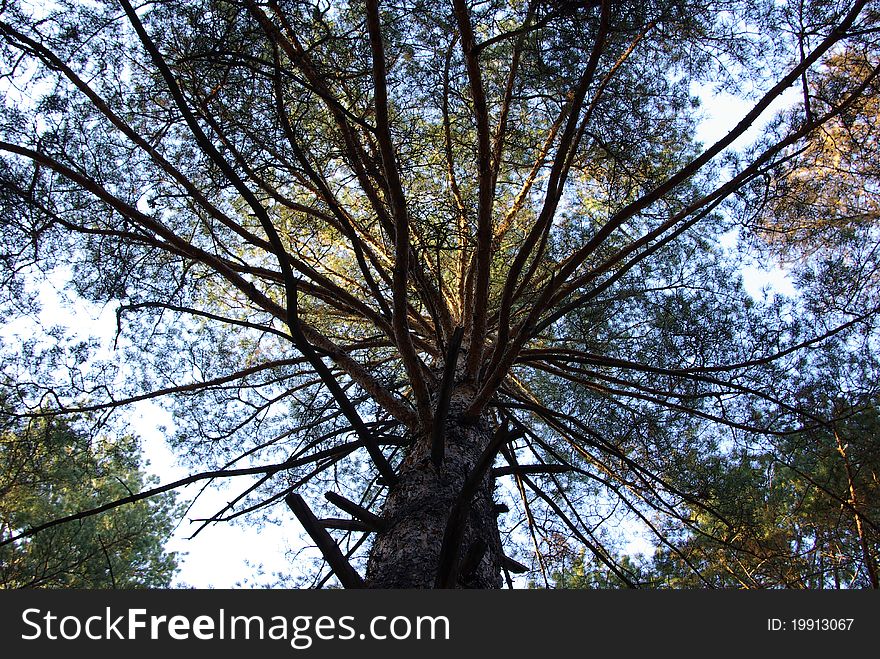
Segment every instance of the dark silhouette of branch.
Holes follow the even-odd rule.
[[[370,511],[338,494],[333,492],[325,492],[325,498],[339,508],[355,517],[370,528],[372,531],[379,532],[386,528],[386,524],[384,520]]]
[[[285,501],[317,546],[344,588],[350,589],[363,588],[364,584],[363,580],[343,555],[335,541],[325,529],[299,494],[292,492],[285,497]]]
[[[443,376],[440,385],[436,410],[433,420],[431,442],[431,457],[435,466],[439,467],[443,461],[445,443],[444,428],[447,415],[458,362],[458,358],[464,331],[463,327],[459,326],[454,331],[447,347]]]
[[[465,529],[466,514],[480,481],[486,476],[498,452],[504,444],[514,440],[523,435],[521,430],[512,431],[506,426],[500,426],[494,434],[492,439],[480,456],[468,477],[450,513],[445,530],[438,561],[436,588],[453,588],[458,574],[458,565],[461,540]]]

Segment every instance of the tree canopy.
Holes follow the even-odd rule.
[[[172,495],[168,494],[94,516],[72,520],[14,544],[0,547],[0,588],[150,588],[171,586],[176,569],[176,554],[165,552],[163,545],[172,531],[176,512]],[[141,471],[139,446],[131,436],[115,441],[94,441],[62,422],[38,420],[31,424],[4,427],[0,441],[0,527],[5,538],[48,521],[68,517],[141,490],[152,483]]]
[[[622,529],[634,526],[678,557],[701,585],[715,585],[683,548],[682,528],[727,538],[736,523],[713,496],[734,473],[737,450],[784,460],[780,445],[794,435],[813,447],[844,412],[817,406],[805,393],[818,384],[849,404],[876,395],[876,110],[880,15],[868,1],[625,0],[347,1],[257,0],[131,3],[63,0],[45,8],[4,1],[0,26],[5,111],[0,122],[0,212],[6,312],[36,314],[29,282],[66,273],[70,291],[117,310],[117,350],[99,360],[88,341],[20,342],[5,366],[31,416],[78,414],[109,424],[137,400],[161,400],[175,414],[175,445],[194,465],[193,477],[104,504],[111,507],[191,482],[244,477],[239,495],[203,524],[231,520],[287,502],[331,569],[317,569],[312,585],[334,577],[345,587],[497,587],[524,569],[548,581],[560,549],[577,543],[625,585],[639,585],[630,562],[618,560]],[[738,268],[748,255],[799,248],[798,297],[754,300],[743,288]],[[702,83],[746,98],[750,109],[708,146],[694,137],[704,111],[694,90]],[[875,533],[871,510],[856,498],[846,504]],[[20,532],[20,539],[52,528],[51,524]]]
[[[695,507],[692,511],[693,527],[668,530],[679,538],[675,551],[663,545],[644,557],[621,556],[642,587],[659,588],[697,588],[703,585],[692,567],[715,588],[877,588],[878,534],[872,525],[877,516],[878,431],[876,402],[845,408],[842,400],[823,402],[838,408],[833,412],[846,419],[835,426],[794,434],[775,444],[704,461],[700,474],[707,484],[707,499],[724,517],[725,523]],[[560,588],[620,588],[626,584],[592,557],[573,551],[554,576],[553,585]]]

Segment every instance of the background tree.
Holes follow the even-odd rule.
[[[872,229],[880,217],[877,205],[876,187],[880,173],[880,154],[874,137],[880,127],[880,86],[873,80],[860,94],[859,100],[790,149],[789,157],[768,172],[761,182],[762,203],[753,205],[755,221],[752,227],[789,260],[818,252],[828,253],[841,248],[855,249],[859,242],[874,244]],[[804,91],[805,99],[798,112],[821,112],[834,104],[834,100],[864,79],[880,58],[876,49],[870,44],[843,49],[826,58],[821,69],[810,78]],[[791,113],[779,127],[783,130],[793,130],[799,118]]]
[[[176,555],[164,550],[163,545],[172,532],[176,513],[172,495],[166,494],[156,498],[54,526],[41,533],[0,548],[0,588],[154,588],[171,586],[176,569]],[[46,522],[67,517],[139,491],[153,483],[141,471],[139,446],[133,438],[97,442],[71,428],[63,421],[37,421],[27,424],[5,424],[0,441],[0,528],[5,538]]]
[[[880,86],[872,79],[861,91],[857,100],[817,130],[788,145],[785,156],[744,190],[739,210],[746,235],[765,257],[781,261],[803,295],[803,302],[819,317],[828,320],[873,313],[877,306],[877,254],[880,237],[878,230],[878,184],[880,180],[880,157],[876,137],[880,124]],[[796,132],[803,119],[828,110],[840,96],[866,80],[863,74],[880,63],[880,52],[871,41],[838,49],[828,56],[819,69],[803,77],[803,102],[794,110],[780,116],[779,121],[766,138]],[[875,353],[872,347],[863,352]]]
[[[703,578],[718,588],[876,588],[880,543],[876,526],[869,520],[877,519],[878,488],[878,408],[875,400],[849,405],[842,400],[818,399],[813,391],[809,400],[813,407],[835,407],[828,415],[843,419],[835,425],[793,434],[767,447],[709,456],[693,467],[707,489],[707,502],[723,516],[727,524],[697,508],[692,510],[693,528],[668,529],[669,536],[680,537],[674,552],[666,546],[639,560],[623,556],[643,588],[701,588]],[[553,586],[560,588],[620,588],[626,584],[588,554],[571,550],[567,564],[554,575]]]
[[[834,421],[798,400],[804,375],[818,367],[815,347],[871,345],[876,321],[874,308],[755,303],[740,287],[734,258],[721,247],[755,185],[790,160],[792,150],[860,105],[877,77],[876,63],[847,69],[847,80],[739,155],[730,149],[786,90],[822,75],[840,53],[875,50],[878,16],[866,1],[804,3],[675,0],[560,2],[389,2],[219,1],[133,5],[125,1],[93,4],[62,2],[37,14],[7,1],[1,22],[6,110],[0,126],[3,236],[9,308],[28,312],[27,279],[67,266],[75,293],[118,309],[118,358],[86,368],[88,345],[67,359],[24,342],[15,378],[35,415],[46,398],[59,413],[111,413],[144,398],[171,400],[178,427],[176,444],[202,471],[122,502],[198,480],[257,475],[211,522],[231,519],[287,501],[344,587],[496,587],[532,558],[546,583],[558,538],[575,539],[622,582],[635,585],[637,576],[616,559],[614,522],[627,516],[680,557],[673,525],[694,528],[694,507],[730,526],[692,473],[705,449],[731,450],[743,442],[771,441]],[[753,106],[726,135],[708,147],[693,140],[699,112],[690,83],[712,81],[750,95]],[[50,377],[59,362],[71,377]]]

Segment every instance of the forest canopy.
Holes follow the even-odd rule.
[[[157,588],[171,586],[177,567],[177,555],[164,549],[163,545],[170,535],[179,512],[175,507],[173,494],[167,494],[54,526],[21,542],[0,547],[0,588],[78,588],[82,589]],[[142,472],[140,448],[135,438],[93,438],[78,432],[64,421],[38,419],[30,423],[5,423],[0,431],[0,528],[6,537],[49,520],[62,519],[141,490],[153,483]]]
[[[0,206],[4,316],[39,318],[38,282],[63,280],[69,294],[116,311],[113,349],[64,332],[16,339],[3,345],[3,385],[16,394],[5,414],[24,421],[76,418],[87,433],[124,425],[130,405],[150,399],[174,414],[173,449],[192,467],[191,477],[108,500],[78,513],[126,506],[189,483],[237,482],[238,493],[202,526],[282,511],[296,517],[321,560],[299,569],[302,586],[511,588],[518,573],[546,586],[579,555],[619,584],[636,587],[650,580],[625,553],[636,536],[674,564],[678,585],[741,587],[878,586],[876,488],[878,122],[879,13],[868,1],[607,0],[363,1],[256,0],[129,3],[62,0],[46,5],[4,0],[0,17]],[[707,113],[697,88],[739,97],[747,108],[718,139],[703,145],[695,135]],[[796,293],[753,297],[743,288],[742,268],[783,263]],[[4,533],[2,545],[28,542],[61,522],[48,518]],[[773,567],[807,555],[820,575],[764,568],[769,551]]]

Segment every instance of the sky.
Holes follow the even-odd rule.
[[[710,84],[692,84],[690,93],[701,98],[704,118],[698,125],[695,138],[707,146],[721,138],[740,121],[752,107],[753,103],[726,92],[716,92]],[[784,269],[775,263],[745,266],[742,271],[744,287],[751,296],[761,300],[766,292],[771,295],[775,293],[790,296],[795,295],[795,289]],[[796,87],[790,88],[768,107],[755,124],[732,144],[732,148],[739,149],[751,144],[760,134],[767,121],[777,113],[797,101],[800,93]],[[730,238],[735,241],[735,236]]]
[[[180,586],[203,588],[223,588],[246,587],[269,583],[273,572],[285,573],[290,567],[287,551],[299,547],[301,530],[295,521],[281,519],[281,525],[264,525],[257,531],[232,524],[214,524],[207,527],[194,539],[188,539],[199,525],[187,520],[205,518],[216,512],[237,493],[237,489],[211,487],[206,489],[179,525],[166,548],[178,553],[180,571],[177,577]],[[99,306],[77,298],[62,290],[70,274],[59,270],[51,280],[43,282],[36,287],[42,312],[39,319],[17,319],[0,327],[0,338],[7,348],[30,337],[42,335],[47,327],[67,326],[69,336],[93,337],[100,340],[102,347],[95,355],[95,359],[112,359],[116,324],[115,305]],[[141,438],[146,473],[157,476],[162,484],[188,476],[194,471],[177,460],[164,438],[175,425],[171,414],[154,402],[142,401],[125,409],[130,431]],[[179,500],[189,502],[201,488],[201,482],[179,490]],[[256,566],[261,566],[266,575],[255,578]],[[244,488],[243,479],[235,479],[234,488]]]

